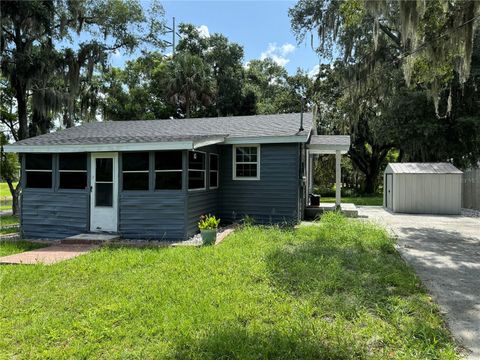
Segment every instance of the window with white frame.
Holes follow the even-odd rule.
[[[59,189],[85,189],[87,186],[87,155],[84,153],[60,153],[59,156]]]
[[[218,188],[219,184],[219,158],[218,154],[214,154],[212,152],[209,156],[209,162],[210,166],[209,171],[209,183],[210,189],[214,189]]]
[[[27,154],[25,161],[26,185],[27,188],[52,188],[52,154]]]
[[[193,190],[206,189],[206,172],[205,161],[206,157],[204,152],[194,151],[189,151],[188,176],[188,189]]]
[[[182,190],[182,151],[162,151],[155,153],[155,190]]]
[[[149,190],[149,152],[133,152],[131,153],[123,153],[122,156],[123,190]]]
[[[233,145],[233,180],[260,180],[260,145]]]

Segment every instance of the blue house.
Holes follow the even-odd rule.
[[[114,232],[128,239],[159,239],[170,240],[185,239],[197,232],[197,222],[200,215],[209,213],[219,216],[223,223],[236,222],[249,215],[259,223],[297,223],[302,217],[313,182],[312,158],[314,154],[332,153],[337,155],[337,202],[340,203],[340,155],[348,150],[350,141],[348,136],[317,136],[314,131],[312,114],[279,114],[216,118],[136,121],[114,121],[89,123],[76,127],[27,139],[4,147],[6,152],[19,152],[22,166],[21,222],[23,235],[28,238],[58,239],[87,232]]]

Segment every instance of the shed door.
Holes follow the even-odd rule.
[[[90,212],[90,230],[94,232],[99,232],[103,231],[110,232],[117,232],[118,206],[118,153],[93,153],[91,156],[91,184],[92,184]]]
[[[393,210],[393,174],[386,174],[386,207]]]

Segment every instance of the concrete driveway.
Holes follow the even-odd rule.
[[[359,207],[359,214],[388,227],[398,238],[398,248],[401,254],[414,269],[439,305],[455,338],[469,351],[468,359],[480,359],[480,218],[457,216],[439,216],[429,215],[395,214],[386,211],[381,207],[371,207]]]

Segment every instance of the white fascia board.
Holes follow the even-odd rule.
[[[106,152],[129,151],[169,150],[189,150],[194,148],[194,145],[193,141],[182,141],[178,142],[166,142],[144,143],[128,143],[106,144],[90,144],[68,145],[8,145],[4,146],[4,151],[8,153],[65,153],[88,152]]]
[[[193,145],[192,149],[196,149],[199,148],[224,142],[226,138],[225,136],[218,136],[220,137],[216,137],[205,140],[201,140],[193,143]]]
[[[229,138],[231,137],[226,138],[224,144],[255,144],[278,143],[306,143],[308,139],[309,135],[307,134],[305,135],[278,136],[251,137],[239,137]]]
[[[337,144],[309,144],[308,143],[307,148],[310,152],[311,153],[335,153],[335,151],[347,152],[350,148],[350,144],[346,145],[342,144],[343,145]]]

